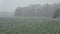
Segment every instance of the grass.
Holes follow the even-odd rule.
[[[30,19],[26,18],[22,19],[24,18],[0,18],[0,34],[60,34],[60,21],[51,19],[47,19],[35,18],[28,18]]]

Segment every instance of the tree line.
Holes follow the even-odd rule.
[[[26,7],[18,7],[16,8],[14,16],[45,16],[49,17],[53,16],[55,12],[58,12],[56,11],[59,7],[60,9],[60,3],[56,3],[58,4],[52,4],[54,5],[48,4],[46,4],[42,6],[40,4],[36,4],[30,5]]]

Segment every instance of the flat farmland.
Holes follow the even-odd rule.
[[[49,18],[45,17],[44,18],[42,17],[0,17],[0,34],[60,34],[60,20],[56,19]]]

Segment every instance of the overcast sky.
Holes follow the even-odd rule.
[[[41,4],[42,5],[47,3],[51,4],[55,3],[59,3],[60,1],[60,0],[0,0],[0,11],[7,11],[11,12],[15,10],[17,6],[24,7],[22,6],[27,6],[31,4]]]

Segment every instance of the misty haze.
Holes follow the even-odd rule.
[[[60,34],[60,0],[0,0],[0,34]]]

